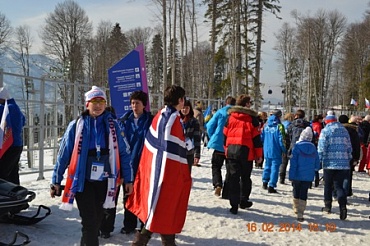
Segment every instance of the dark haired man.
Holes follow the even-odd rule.
[[[141,231],[137,233],[132,245],[147,245],[153,232],[161,234],[162,245],[175,245],[175,234],[180,233],[185,222],[189,196],[192,183],[186,155],[187,151],[185,142],[185,138],[179,111],[184,107],[185,95],[185,91],[181,86],[173,85],[166,88],[164,95],[164,101],[165,107],[157,113],[153,120],[147,135],[146,135],[138,169],[134,184],[134,191],[128,198],[125,206],[145,224]]]
[[[225,154],[228,161],[226,165],[227,169],[227,182],[228,196],[231,207],[230,212],[233,214],[237,214],[239,206],[243,209],[251,207],[253,203],[249,199],[252,187],[251,175],[254,159],[259,164],[262,160],[262,145],[260,135],[259,122],[257,118],[257,112],[250,109],[251,104],[251,100],[249,96],[242,94],[237,99],[236,106],[231,107],[228,111],[229,116],[227,120],[223,131],[225,139]]]
[[[128,141],[128,145],[130,146],[131,154],[130,162],[132,166],[134,176],[136,175],[144,142],[145,136],[148,131],[153,118],[150,112],[145,111],[148,100],[148,94],[141,90],[132,92],[130,98],[131,109],[127,112],[118,120],[123,133]],[[106,209],[100,229],[101,231],[101,237],[105,238],[109,238],[111,233],[114,229],[114,225],[116,214],[116,207],[111,209]],[[123,227],[120,233],[127,234],[134,233],[137,225],[137,217],[128,210],[125,205]],[[124,189],[124,206],[126,203],[128,196],[126,195]],[[119,190],[117,193],[116,202],[118,201]]]

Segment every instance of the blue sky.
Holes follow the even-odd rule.
[[[276,53],[273,49],[275,42],[274,33],[278,32],[281,26],[284,22],[294,22],[290,15],[291,11],[295,9],[300,13],[314,15],[318,9],[331,10],[336,9],[347,17],[349,23],[358,22],[362,21],[364,15],[366,10],[370,10],[367,0],[280,0],[280,4],[282,8],[280,15],[284,20],[278,20],[270,14],[265,14],[265,23],[263,29],[263,33],[266,43],[263,44],[261,82],[266,85],[262,89],[264,97],[268,97],[267,92],[270,86],[273,92],[272,97],[278,98],[282,98],[281,89],[277,86],[284,80],[276,60]],[[159,18],[156,16],[159,12],[153,4],[151,0],[75,0],[86,12],[88,16],[95,26],[102,20],[120,23],[123,31],[139,26],[144,27],[153,27],[160,24]],[[63,1],[51,0],[0,0],[0,11],[10,20],[13,27],[26,24],[31,27],[35,50],[39,45],[38,33],[47,14],[53,12],[57,3]],[[201,35],[200,40],[207,40],[208,31],[205,30],[206,24],[202,23],[203,14],[200,13],[199,22],[199,32]],[[202,8],[197,11],[202,12]]]

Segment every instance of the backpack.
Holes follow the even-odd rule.
[[[306,121],[302,119],[296,119],[290,125],[288,129],[288,134],[290,138],[290,144],[288,152],[289,157],[295,144],[299,139],[301,132],[308,126],[310,126],[309,122]]]

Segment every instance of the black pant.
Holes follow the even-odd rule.
[[[228,173],[228,196],[230,203],[231,207],[238,206],[241,201],[248,201],[251,193],[252,187],[251,173],[253,168],[253,161],[249,161],[242,159],[228,159],[227,165]]]
[[[280,180],[283,181],[285,180],[286,176],[286,172],[288,164],[289,159],[287,155],[283,155],[282,158],[282,162],[280,166],[279,171]]]
[[[194,154],[190,154],[192,155],[187,155],[187,160],[189,168],[190,173],[191,173],[193,164],[194,164]]]
[[[324,188],[324,200],[327,201],[332,201],[333,190],[336,190],[337,196],[338,201],[339,205],[346,205],[347,203],[347,186],[346,182],[348,182],[349,174],[350,170],[340,170],[328,169],[324,169],[323,171],[324,175],[324,179],[325,183]]]
[[[223,187],[222,176],[221,171],[225,158],[226,160],[225,153],[223,152],[219,152],[221,151],[214,150],[213,154],[212,155],[212,161],[211,159],[212,165],[212,179],[214,188],[218,187]]]
[[[99,246],[99,241],[98,237],[99,233],[99,229],[103,216],[103,204],[105,200],[107,191],[107,181],[94,181],[96,182],[85,181],[84,188],[83,192],[78,192],[75,196],[81,219],[82,229],[82,235],[81,244],[88,246]]]
[[[0,160],[0,178],[18,185],[20,184],[19,175],[19,162],[21,154],[23,150],[23,146],[12,146],[6,151]]]
[[[118,188],[117,186],[117,191],[115,200],[115,204],[116,206],[114,208],[104,209],[103,208],[104,213],[100,227],[100,231],[103,232],[107,233],[109,232],[113,232],[114,228],[115,221],[116,215],[116,210],[117,202],[119,197],[120,189],[120,185]]]
[[[293,196],[294,198],[306,201],[308,196],[308,190],[312,182],[308,181],[292,181],[293,191]]]
[[[113,232],[114,228],[115,221],[116,215],[116,207],[114,208],[108,209],[104,209],[104,216],[100,227],[100,231],[105,232]],[[124,211],[124,215],[123,226],[127,232],[133,231],[136,229],[137,225],[137,217],[127,209],[125,204],[128,198],[129,197],[125,195],[124,183],[123,186],[123,191],[124,197],[123,201],[125,210]],[[116,206],[118,200],[120,191],[120,187],[118,187],[116,198]]]

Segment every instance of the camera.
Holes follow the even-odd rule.
[[[50,189],[54,191],[54,195],[59,197],[60,195],[61,197],[62,190],[63,192],[65,186],[63,185],[59,185],[59,190],[57,190],[56,191],[55,186],[54,184],[50,184]]]

